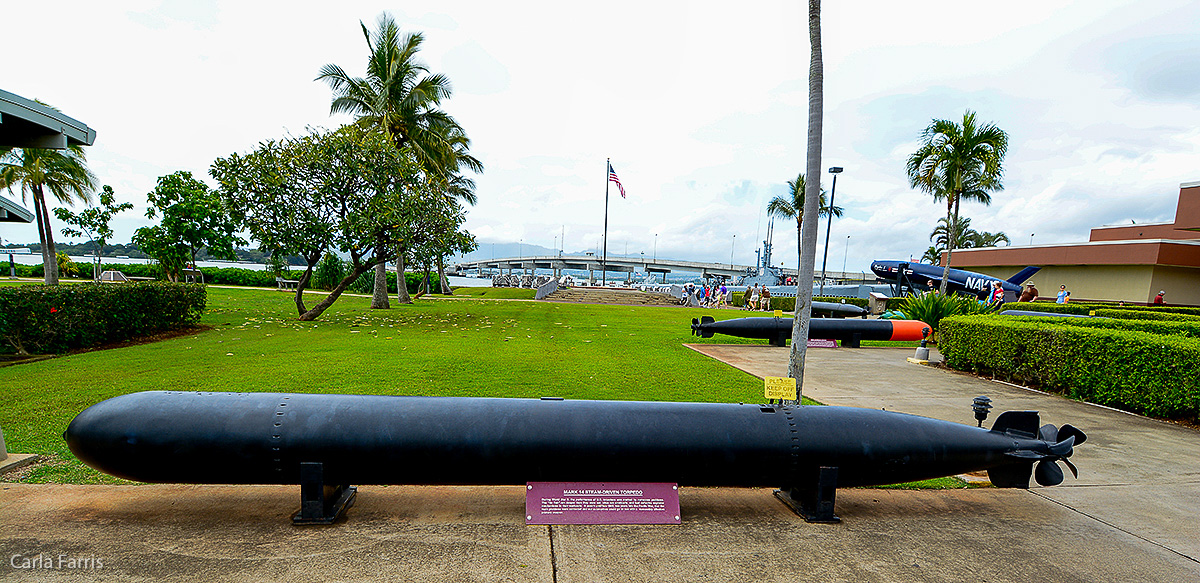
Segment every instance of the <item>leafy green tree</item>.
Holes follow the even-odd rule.
[[[185,268],[189,258],[188,249],[161,225],[156,225],[138,228],[131,237],[131,242],[148,257],[157,263],[163,275],[170,281],[179,281],[181,272]]]
[[[769,215],[796,221],[798,241],[801,235],[804,210],[805,206],[805,177],[800,173],[794,181],[788,181],[789,194],[785,196],[777,196],[768,202],[767,211]],[[820,191],[818,217],[827,217],[831,215],[839,218],[843,216],[844,209],[839,206],[830,207],[827,202],[826,195],[823,187]]]
[[[116,204],[115,197],[113,190],[110,185],[103,185],[99,198],[100,206],[90,206],[76,214],[64,208],[55,208],[54,212],[57,218],[71,226],[61,229],[62,234],[67,237],[80,237],[86,235],[93,243],[93,280],[98,282],[100,274],[100,256],[107,241],[113,236],[113,232],[109,226],[109,222],[115,214],[134,208],[132,203],[126,203]]]
[[[79,270],[77,264],[74,263],[67,254],[59,252],[56,255],[56,261],[60,274],[68,276],[72,276],[77,274]]]
[[[219,196],[203,182],[195,179],[189,171],[179,171],[159,178],[155,190],[147,194],[150,205],[145,215],[152,219],[161,214],[161,222],[157,228],[145,227],[138,229],[138,240],[149,243],[161,257],[156,257],[149,249],[144,251],[159,261],[172,281],[178,281],[181,267],[177,260],[181,253],[194,265],[198,251],[203,248],[212,256],[232,261],[237,259],[235,247],[246,242],[236,235],[239,225]],[[169,252],[170,246],[178,249]]]
[[[10,149],[0,148],[0,188],[11,190],[19,184],[23,202],[28,194],[32,194],[44,269],[44,282],[48,285],[58,284],[58,266],[46,195],[53,195],[60,203],[69,204],[74,200],[89,202],[96,187],[96,176],[87,168],[85,151],[82,146],[74,145],[64,150],[56,150],[32,148]]]
[[[303,137],[263,143],[254,151],[244,156],[236,154],[215,161],[209,172],[220,184],[219,193],[261,247],[276,254],[302,256],[308,266],[298,282],[295,299],[300,321],[317,319],[361,274],[390,259],[406,224],[419,223],[422,217],[441,215],[440,200],[423,191],[422,184],[412,182],[420,173],[413,159],[400,153],[380,134],[351,124],[332,132],[315,132]],[[304,304],[303,291],[311,282],[315,266],[327,252],[335,251],[348,258],[348,270],[329,295],[309,310]],[[418,191],[422,196],[402,196],[403,191]]]
[[[980,125],[976,120],[976,113],[968,110],[964,114],[961,124],[949,120],[935,119],[921,134],[922,145],[907,160],[907,173],[911,186],[932,195],[936,201],[945,201],[947,205],[947,221],[951,226],[946,257],[940,292],[945,295],[952,251],[958,245],[956,227],[958,220],[960,203],[964,199],[990,204],[990,192],[1002,190],[1003,161],[1008,145],[1008,136],[1004,131],[990,123]]]
[[[460,168],[482,172],[482,164],[468,154],[469,140],[459,124],[439,107],[443,99],[448,99],[452,92],[449,80],[443,75],[430,73],[428,67],[416,58],[425,37],[419,33],[402,34],[393,18],[385,13],[379,16],[376,30],[372,32],[360,21],[369,52],[366,77],[353,77],[337,64],[326,64],[317,79],[327,82],[334,94],[330,113],[347,113],[356,117],[356,124],[382,132],[398,150],[413,157],[427,176],[427,181],[449,183]],[[372,308],[387,308],[384,267],[381,263],[376,269],[375,295]],[[401,236],[397,251],[397,280],[403,279],[407,240]],[[398,286],[398,301],[411,304],[406,287]]]

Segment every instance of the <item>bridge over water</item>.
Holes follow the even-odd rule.
[[[641,257],[608,257],[606,263],[592,254],[584,255],[558,255],[492,259],[456,263],[454,269],[459,272],[494,270],[511,274],[514,270],[529,273],[536,269],[552,270],[555,276],[561,276],[563,269],[589,271],[589,281],[599,281],[598,272],[603,272],[606,279],[611,279],[610,274],[624,274],[628,282],[634,273],[664,274],[679,271],[697,273],[702,277],[714,277],[733,278],[744,274],[754,266],[725,263],[713,263],[663,259],[645,259]],[[796,276],[796,269],[783,269],[787,276]]]

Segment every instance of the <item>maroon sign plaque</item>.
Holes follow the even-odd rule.
[[[677,483],[643,483],[609,482],[584,483],[574,482],[527,482],[526,524],[681,524]]]
[[[809,339],[807,342],[807,348],[838,348],[837,341],[833,339]]]

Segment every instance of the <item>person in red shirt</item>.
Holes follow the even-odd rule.
[[[1165,294],[1165,290],[1161,290],[1156,296],[1153,301],[1153,305],[1165,305],[1165,300],[1164,298]]]

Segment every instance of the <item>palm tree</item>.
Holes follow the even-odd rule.
[[[810,45],[809,98],[806,167],[805,175],[819,177],[821,172],[823,123],[823,66],[820,21],[820,0],[809,0],[808,22]],[[817,239],[817,221],[807,221],[802,224],[798,242],[799,256],[795,313],[792,339],[803,339],[808,337],[811,314],[812,290]],[[807,341],[793,341],[789,357],[789,376],[795,379],[797,406],[802,398],[803,377],[806,355]],[[811,216],[819,214],[819,181],[804,185],[805,199],[800,207],[804,210],[799,214]]]
[[[925,255],[932,253],[933,260],[929,263],[938,263],[942,252],[948,248],[951,238],[957,243],[956,248],[964,249],[996,246],[1001,242],[1010,243],[1008,236],[1002,232],[993,233],[989,232],[980,232],[970,228],[971,219],[967,217],[960,217],[952,235],[948,226],[948,217],[938,219],[938,226],[930,233],[930,240],[935,243]],[[928,257],[923,257],[923,261]]]
[[[43,259],[45,285],[54,285],[58,283],[59,271],[52,229],[49,221],[50,215],[46,202],[46,193],[52,194],[62,204],[71,204],[74,199],[86,202],[91,202],[91,194],[97,187],[97,178],[86,166],[86,153],[80,145],[73,145],[64,150],[55,150],[34,148],[0,149],[0,187],[11,191],[17,184],[21,185],[22,200],[28,194],[32,194]]]
[[[382,131],[399,150],[413,156],[432,179],[445,179],[463,166],[477,172],[482,171],[482,164],[465,152],[469,144],[464,131],[453,118],[438,108],[442,100],[450,98],[452,91],[448,78],[439,74],[430,74],[427,66],[415,58],[424,39],[420,33],[402,34],[391,15],[380,14],[374,34],[360,22],[370,53],[366,77],[353,77],[336,64],[326,64],[317,79],[325,81],[334,92],[330,113],[347,113],[356,116],[356,123]],[[404,279],[404,249],[402,245],[397,252],[398,302],[411,303]],[[371,307],[387,307],[384,265],[376,266],[376,292]]]
[[[935,265],[939,262],[942,250],[935,246],[930,246],[921,257],[920,262]]]
[[[795,180],[787,182],[790,195],[784,196],[777,196],[768,202],[767,211],[769,215],[787,219],[792,219],[796,220],[798,241],[800,240],[806,198],[805,193],[806,187],[804,174],[799,174]],[[826,194],[822,187],[820,191],[818,217],[827,217],[831,215],[839,218],[843,216],[844,209],[839,206],[830,207],[827,203]]]
[[[951,120],[934,120],[921,134],[922,144],[908,159],[907,169],[910,185],[932,195],[936,201],[946,201],[949,225],[958,224],[959,205],[964,198],[990,205],[990,192],[1002,190],[1003,159],[1007,151],[1008,137],[1006,133],[991,123],[977,125],[975,113],[969,110],[964,113],[961,125]],[[946,290],[951,253],[957,242],[955,229],[951,227],[947,250],[947,257],[940,291],[944,294]]]
[[[957,248],[969,248],[974,246],[974,237],[977,233],[970,227],[971,219],[967,217],[960,217],[953,234],[950,233],[949,220],[946,216],[938,219],[937,225],[930,235],[930,241],[933,241],[938,252],[939,262],[941,253],[949,247],[952,238],[957,244]]]
[[[972,241],[975,247],[993,247],[998,246],[1001,241],[1007,245],[1012,243],[1009,238],[1005,233],[1001,232],[994,233],[988,232],[978,232],[974,232]]]

